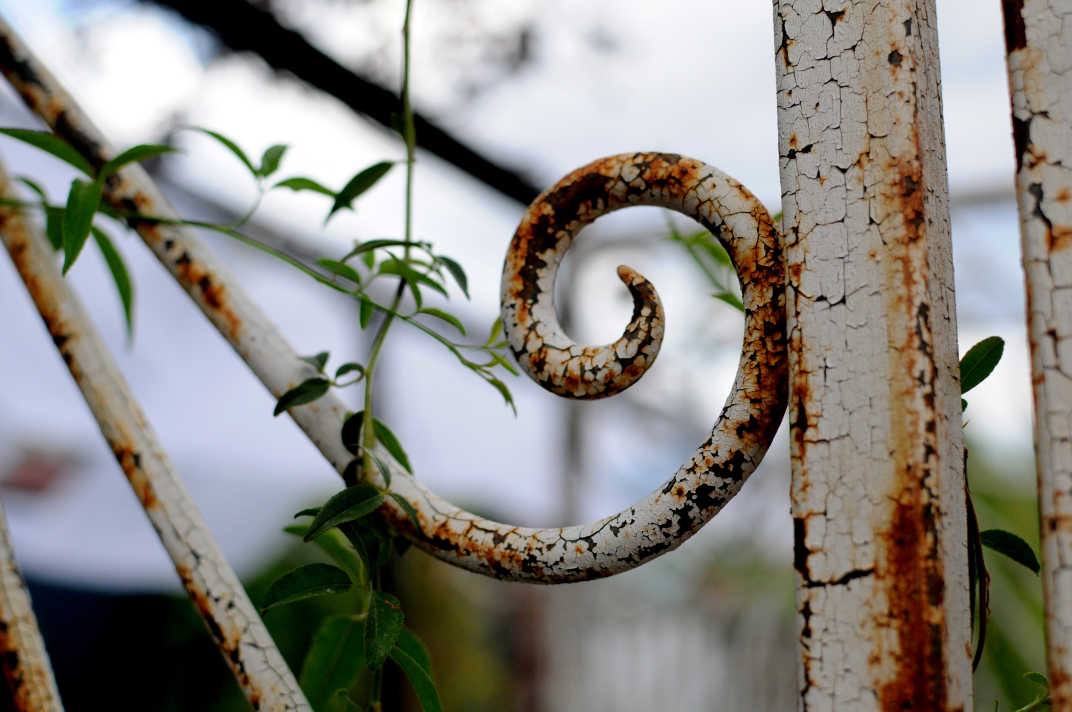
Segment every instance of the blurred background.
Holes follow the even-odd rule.
[[[714,164],[744,183],[774,212],[780,212],[771,11],[768,3],[417,0],[413,17],[412,101],[420,116],[415,233],[463,263],[473,296],[450,304],[480,341],[498,312],[498,284],[504,252],[528,200],[571,170],[601,156],[640,149],[679,152]],[[743,492],[683,548],[639,570],[604,581],[549,588],[504,584],[451,568],[413,550],[393,573],[414,627],[428,641],[447,710],[791,710],[796,698],[788,449],[783,432]],[[116,147],[169,142],[182,150],[146,165],[181,215],[225,223],[245,213],[257,193],[241,164],[210,139],[181,128],[193,124],[223,132],[255,157],[272,143],[291,145],[278,176],[307,175],[337,189],[365,165],[404,158],[403,145],[388,128],[400,82],[402,2],[395,0],[0,0],[0,13],[66,85]],[[404,442],[419,478],[453,502],[515,524],[549,526],[587,521],[616,512],[652,491],[682,463],[714,423],[734,377],[743,321],[738,313],[709,296],[713,288],[668,232],[695,229],[683,217],[636,207],[600,220],[575,244],[559,283],[560,308],[573,336],[584,344],[612,341],[628,320],[632,305],[612,270],[622,262],[636,267],[656,285],[666,304],[668,331],[658,363],[634,389],[607,401],[570,404],[521,379],[510,379],[519,414],[434,345],[401,328],[391,331],[380,374],[380,413]],[[244,709],[242,698],[180,589],[176,575],[112,458],[6,256],[0,260],[0,491],[68,710],[97,709],[105,692],[111,709]],[[341,481],[289,419],[270,417],[274,402],[135,237],[113,230],[137,283],[134,338],[128,341],[119,304],[102,259],[88,249],[70,276],[222,547],[257,601],[268,582],[287,567],[316,557],[280,532],[295,511],[331,495]],[[1005,357],[993,376],[968,397],[969,475],[982,528],[1003,527],[1037,544],[1029,382],[1008,101],[999,4],[946,0],[938,7],[961,351],[993,333],[1006,339]],[[334,363],[364,359],[368,348],[351,304],[261,254],[207,233],[208,242],[302,353],[330,350]],[[399,168],[324,229],[325,197],[271,192],[247,227],[260,239],[303,258],[342,256],[353,240],[397,236],[402,232],[404,176]],[[1043,668],[1038,577],[989,556],[993,586],[988,652],[976,678],[979,709],[1021,706],[1035,694],[1021,674]],[[317,618],[353,605],[342,597],[273,610],[265,618],[292,665],[299,666]],[[73,176],[55,160],[0,137],[0,157],[15,174],[30,176],[61,201]],[[0,91],[0,126],[40,127],[5,85]],[[394,680],[395,706],[413,704]]]

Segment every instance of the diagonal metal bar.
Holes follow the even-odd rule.
[[[1072,297],[1072,74],[1068,55],[1072,44],[1072,5],[1041,0],[1003,0],[1008,68],[1017,169],[1016,180],[1027,297],[1027,319],[1034,396],[1036,465],[1038,481],[1047,656],[1052,708],[1056,712],[1072,711]]]
[[[233,570],[229,566],[197,508],[185,490],[119,370],[78,300],[58,269],[55,255],[46,237],[9,206],[0,206],[0,236],[38,309],[53,340],[85,398],[105,438],[168,553],[187,592],[253,708],[282,712],[312,710]],[[5,172],[0,166],[0,197],[15,197]]]
[[[13,707],[18,712],[62,712],[63,708],[43,639],[32,609],[30,597],[16,561],[4,511],[0,504],[0,666],[7,681]]]
[[[774,0],[780,168],[784,215],[790,357],[791,504],[795,537],[796,599],[800,632],[800,710],[880,709],[959,710],[971,708],[966,510],[951,249],[934,0]]]
[[[390,496],[381,510],[394,527],[422,549],[446,561],[497,578],[546,583],[586,580],[627,570],[676,547],[719,510],[759,462],[785,406],[781,379],[757,379],[757,372],[769,366],[767,356],[785,348],[781,296],[775,272],[780,275],[778,235],[764,209],[745,188],[718,172],[692,175],[694,193],[672,198],[688,214],[699,210],[703,218],[726,230],[740,272],[765,275],[753,284],[751,310],[757,328],[745,341],[758,351],[743,352],[734,395],[753,395],[748,401],[728,403],[711,436],[669,482],[634,507],[594,523],[564,528],[524,528],[480,518],[441,499],[396,464],[391,489],[416,509],[418,526],[412,525],[405,508]],[[276,398],[313,374],[265,314],[257,308],[189,228],[138,219],[129,223]],[[97,168],[113,155],[103,136],[8,26],[0,22],[0,70],[32,110]],[[330,393],[310,405],[293,408],[290,415],[338,472],[343,473],[352,458],[341,442],[340,429],[347,410],[341,400]],[[140,167],[131,164],[105,182],[104,199],[120,210],[169,219],[177,217]],[[642,167],[625,166],[620,177],[590,176],[606,189],[636,190],[631,180]],[[552,205],[563,213],[590,211],[591,191],[580,191],[577,205]],[[684,182],[671,176],[659,180],[664,189],[684,190]],[[739,421],[748,446],[732,451],[737,435],[732,426]],[[380,458],[393,462],[384,450]]]

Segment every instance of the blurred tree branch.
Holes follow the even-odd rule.
[[[232,52],[253,52],[275,70],[290,73],[305,83],[333,96],[356,112],[390,129],[400,106],[397,94],[353,72],[314,46],[300,33],[282,25],[270,11],[255,6],[245,0],[141,0],[176,12],[185,19],[210,31]],[[496,191],[526,205],[541,192],[530,180],[517,171],[494,162],[439,127],[418,112],[414,117],[420,147],[463,171]]]

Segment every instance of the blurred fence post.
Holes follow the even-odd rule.
[[[926,0],[843,1],[774,0],[780,168],[783,198],[790,350],[790,413],[797,608],[798,612],[800,709],[898,709],[959,710],[971,708],[965,494],[951,250],[934,1]]]
[[[1016,180],[1027,291],[1027,314],[1035,411],[1035,444],[1038,478],[1047,650],[1052,709],[1064,712],[1072,708],[1072,483],[1072,251],[1072,74],[1072,7],[1038,0],[1004,0],[1005,30],[1017,170]]]

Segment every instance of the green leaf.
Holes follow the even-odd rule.
[[[395,645],[409,656],[424,670],[431,673],[431,657],[428,649],[424,642],[409,628],[403,628]]]
[[[359,255],[362,261],[370,271],[375,267],[376,260],[374,252],[370,250]]]
[[[374,591],[368,617],[366,618],[365,637],[366,660],[368,667],[374,669],[381,666],[395,646],[403,627],[404,615],[398,600],[395,596],[379,591]]]
[[[309,403],[318,399],[324,395],[330,387],[330,381],[322,377],[315,377],[307,379],[294,388],[283,394],[277,402],[273,414],[277,416],[290,408]]]
[[[1001,358],[1004,346],[1004,342],[1000,337],[992,336],[982,340],[969,349],[960,362],[960,371],[961,393],[965,394],[980,383],[990,374]]]
[[[396,275],[402,279],[410,289],[418,308],[422,307],[422,300],[419,289],[419,284],[427,285],[445,297],[449,296],[445,288],[431,277],[412,268],[402,260],[392,258],[383,261],[380,265],[378,273]]]
[[[279,181],[272,186],[272,188],[287,188],[296,192],[309,191],[320,193],[334,198],[335,192],[321,184],[307,177],[296,176]]]
[[[326,364],[329,358],[329,352],[323,351],[311,356],[299,356],[299,360],[300,360],[314,367],[318,372],[323,373]]]
[[[734,293],[727,291],[715,293],[711,296],[721,301],[742,312],[745,310],[743,303]]]
[[[64,252],[63,274],[67,273],[76,260],[89,236],[92,222],[101,198],[101,185],[96,182],[90,182],[75,178],[71,184],[62,225],[62,241]]]
[[[104,164],[100,170],[98,180],[103,180],[116,172],[129,163],[142,161],[166,153],[173,152],[177,149],[170,146],[151,144],[140,144],[124,151]]]
[[[1037,574],[1039,573],[1040,565],[1030,545],[1020,537],[1010,532],[999,529],[990,529],[980,532],[980,539],[983,545],[1006,556]]]
[[[335,373],[335,378],[338,379],[347,374],[355,371],[359,373],[362,378],[365,373],[365,369],[361,364],[354,362],[348,362],[339,366]]]
[[[433,308],[423,308],[417,313],[426,314],[446,322],[453,326],[465,337],[466,331],[461,321],[454,316],[441,310]]]
[[[459,263],[452,259],[442,255],[438,255],[436,260],[444,265],[452,276],[467,299],[469,299],[468,284],[467,276]]]
[[[373,527],[361,520],[355,522],[344,525],[341,529],[354,548],[368,564],[371,569],[379,569],[392,559],[392,537],[385,533],[379,522]]]
[[[520,376],[519,372],[516,367],[500,354],[498,352],[489,350],[487,352],[492,359],[494,363],[500,366],[505,370],[515,376]]]
[[[381,421],[373,417],[373,427],[376,438],[399,464],[412,474],[412,470],[407,456],[398,439],[392,431]]]
[[[348,253],[349,257],[360,255],[377,249],[381,249],[387,247],[426,247],[428,243],[387,238],[375,239],[363,242],[359,242],[355,243],[355,247]]]
[[[961,398],[960,402],[961,402],[962,413],[967,409],[968,403],[965,399]]]
[[[90,177],[94,175],[93,169],[87,159],[72,146],[64,140],[49,132],[15,128],[0,128],[0,134],[6,135],[45,151],[69,164]]]
[[[361,433],[364,415],[364,410],[346,416],[341,431],[341,439],[344,446],[351,454],[358,455],[361,450]]]
[[[1035,671],[1031,671],[1024,673],[1023,677],[1028,680],[1044,687],[1048,688],[1049,684],[1047,676],[1042,673]]]
[[[393,498],[408,515],[416,531],[420,532],[421,528],[418,516],[416,511],[410,502],[400,494],[395,492],[388,492],[389,496]]]
[[[380,473],[384,481],[384,488],[390,488],[391,484],[392,476],[389,466],[380,458],[376,455],[372,455],[372,459]]]
[[[283,157],[289,146],[282,144],[276,144],[266,149],[262,155],[260,167],[257,172],[260,176],[266,178],[275,172],[278,168]]]
[[[377,510],[384,501],[384,495],[376,488],[370,485],[358,485],[343,490],[329,499],[323,506],[311,524],[304,538],[306,542],[310,541],[325,531],[340,524],[362,518]]]
[[[325,219],[325,223],[338,211],[344,208],[352,208],[353,201],[370,188],[387,174],[392,167],[394,163],[384,161],[372,165],[353,176],[350,180],[336,196],[333,205]]]
[[[359,316],[360,329],[365,329],[369,324],[374,308],[374,302],[367,297],[363,295],[360,297]]]
[[[305,516],[315,516],[320,512],[320,507],[304,508],[295,514],[294,518]]]
[[[107,234],[94,224],[91,229],[94,239],[103,256],[117,290],[123,310],[128,336],[132,339],[133,331],[133,285],[126,266],[120,254]]]
[[[50,207],[46,209],[46,234],[54,250],[58,250],[62,249],[63,243],[63,226],[65,211],[63,208],[54,208]]]
[[[484,344],[485,347],[490,346],[502,332],[502,316],[497,316],[493,322],[487,339]]]
[[[315,538],[314,543],[346,571],[350,574],[351,579],[359,586],[366,587],[368,582],[367,569],[365,564],[359,553],[352,547],[346,537],[337,529],[330,529]],[[309,524],[291,524],[284,528],[284,532],[304,538],[309,529]]]
[[[511,394],[507,386],[500,380],[496,378],[486,378],[487,382],[499,391],[507,405],[511,407],[515,416],[517,415],[517,410]]]
[[[390,658],[395,661],[403,671],[413,688],[424,712],[442,712],[442,707],[435,684],[428,669],[424,667],[405,650],[401,646],[397,646],[390,651]]]
[[[257,169],[239,146],[230,139],[215,131],[210,130],[206,128],[195,126],[190,126],[189,129],[209,136],[217,141],[225,147],[242,162],[253,176],[257,178],[258,174]]]
[[[353,268],[346,264],[336,260],[325,258],[316,259],[316,264],[320,266],[335,275],[342,276],[356,284],[361,284],[361,279],[359,274]]]
[[[353,584],[348,574],[340,568],[327,564],[317,563],[300,567],[280,577],[270,585],[261,606],[262,613],[276,606],[314,597],[345,592],[351,589]]]
[[[350,690],[365,667],[364,622],[352,616],[341,615],[329,618],[322,624],[313,637],[301,668],[299,683],[314,711],[324,709],[339,690]]]

